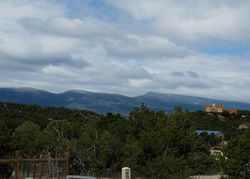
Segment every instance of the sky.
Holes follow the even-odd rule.
[[[0,0],[0,87],[31,87],[59,93],[67,90],[76,89],[100,92],[117,93],[132,96],[140,95],[150,91],[162,93],[180,94],[238,101],[250,102],[250,1],[244,0],[135,0]]]

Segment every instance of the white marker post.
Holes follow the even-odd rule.
[[[131,169],[127,167],[123,167],[122,170],[122,179],[131,179]]]

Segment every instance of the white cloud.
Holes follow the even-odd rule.
[[[44,20],[40,18],[27,17],[23,17],[18,20],[18,21],[23,27],[28,29],[28,30],[41,32],[46,33],[51,33],[55,35],[65,36],[79,38],[87,39],[91,38],[104,37],[109,38],[107,37],[112,37],[114,38],[122,35],[122,31],[117,28],[114,24],[102,21],[97,19],[87,18],[83,19],[75,18],[71,19],[63,17],[61,17],[49,18]]]
[[[74,75],[75,74],[71,72],[64,68],[65,67],[59,66],[49,65],[45,67],[42,70],[45,75],[51,75],[66,76],[73,77]]]
[[[0,12],[0,18],[5,20],[5,21],[18,19],[22,17],[31,17],[36,18],[34,17],[45,19],[50,17],[54,17],[63,15],[64,9],[63,11],[63,7],[58,4],[53,4],[51,0],[49,4],[47,0],[41,1],[37,1],[31,0],[33,1],[27,0],[10,0],[8,1],[1,1]]]
[[[46,35],[38,35],[34,34],[34,35],[29,34],[31,35],[6,34],[6,33],[1,35],[1,40],[2,42],[0,44],[1,50],[10,55],[21,59],[29,59],[33,61],[37,59],[42,59],[46,60],[46,58],[58,58],[66,56],[71,52],[75,51],[77,46],[80,42],[76,40],[61,37]]]
[[[250,37],[248,32],[250,28],[250,23],[247,21],[250,14],[250,3],[244,0],[236,1],[219,0],[203,1],[196,0],[186,1],[164,0],[153,1],[147,0],[134,1],[130,0],[125,1],[119,0],[106,0],[110,3],[121,9],[126,11],[132,15],[136,19],[148,22],[149,26],[154,29],[156,33],[169,36],[173,39],[177,39],[179,42],[188,43],[207,43],[208,41],[217,40],[236,42],[249,41]]]
[[[248,59],[249,55],[227,54],[223,55],[206,53],[207,48],[223,47],[226,42],[228,46],[235,46],[237,53],[238,44],[242,44],[247,47],[250,37],[248,32],[250,25],[248,18],[250,14],[250,4],[246,1],[219,0],[203,1],[194,0],[186,1],[160,0],[156,1],[148,0],[133,1],[111,0],[105,1],[115,9],[114,14],[121,17],[105,18],[105,13],[100,17],[99,6],[88,9],[91,13],[87,15],[63,4],[63,1],[17,0],[0,1],[0,86],[27,86],[55,91],[62,91],[70,89],[81,89],[95,91],[112,92],[130,95],[137,95],[149,91],[166,92],[249,101],[250,63]],[[115,11],[124,12],[117,15]],[[81,0],[81,4],[87,3]],[[205,49],[202,53],[199,49]]]

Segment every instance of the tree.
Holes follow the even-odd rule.
[[[11,132],[10,131],[6,125],[6,121],[0,120],[0,158],[7,158],[10,153],[12,152],[13,148],[11,147],[10,140],[9,141]],[[11,166],[7,164],[1,164],[0,167],[0,178],[9,178],[11,175]]]
[[[98,124],[99,121],[93,120],[88,122],[88,126],[87,124],[86,127],[83,127],[80,137],[77,141],[77,143],[76,147],[73,151],[73,155],[75,156],[74,163],[78,169],[81,174],[94,175],[105,175],[108,169],[112,168],[114,160],[113,159],[113,155],[114,151],[112,148],[112,143],[111,145],[112,137],[113,137],[108,130],[101,130],[97,128]]]
[[[69,151],[71,147],[71,144],[75,141],[73,140],[74,139],[70,140],[67,138],[67,134],[69,137],[71,133],[70,131],[72,130],[71,126],[69,122],[64,120],[52,120],[42,132],[40,136],[40,144],[44,154],[46,154],[50,153],[54,155],[57,155],[62,154]]]
[[[182,107],[181,106],[177,106],[174,108],[174,112],[179,113],[183,112],[182,111]]]
[[[233,140],[229,141],[228,145],[225,150],[225,156],[229,159],[225,159],[223,165],[224,172],[231,178],[234,179],[249,179],[250,177],[250,130],[246,130],[246,131],[232,139]]]
[[[144,171],[149,178],[153,178],[180,179],[187,179],[192,173],[191,169],[188,166],[182,158],[179,158],[167,155],[168,156],[160,156],[156,158],[152,161],[148,161],[148,164]]]
[[[20,150],[23,155],[32,155],[36,154],[40,135],[40,127],[32,122],[30,121],[26,121],[18,127],[15,130],[12,136],[12,143],[16,150]]]

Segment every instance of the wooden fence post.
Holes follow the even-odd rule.
[[[19,173],[20,159],[20,155],[19,151],[16,151],[15,156],[16,161],[15,168],[15,179],[19,179]]]
[[[64,157],[60,157],[56,156],[56,158],[51,158],[50,154],[49,156],[48,154],[47,158],[43,158],[41,154],[40,157],[36,159],[35,156],[32,158],[23,159],[18,151],[15,152],[15,157],[12,156],[11,158],[7,159],[0,159],[0,164],[15,164],[15,167],[13,172],[12,170],[12,177],[14,172],[14,177],[15,179],[19,179],[21,177],[29,176],[33,176],[33,178],[42,178],[45,176],[46,178],[50,178],[50,175],[53,170],[53,178],[55,177],[58,179],[67,177],[69,170],[69,153],[64,153]],[[53,169],[51,169],[51,168],[51,163],[53,167]],[[20,176],[22,172],[23,176]],[[46,167],[46,163],[47,165],[47,170]],[[42,165],[45,164],[45,166]]]
[[[65,161],[64,166],[65,164],[64,168],[65,166],[64,171],[65,179],[66,179],[66,178],[68,174],[68,172],[69,168],[68,170],[69,164],[69,154],[67,151],[65,154],[64,160],[65,158]]]
[[[39,162],[39,178],[41,179],[42,177],[42,162]],[[39,158],[42,159],[42,155],[40,155]]]
[[[36,157],[34,155],[33,157],[34,161],[33,166],[33,178],[37,177],[36,176],[36,160],[35,162]]]
[[[56,175],[57,179],[60,179],[60,164],[58,154],[56,157]]]
[[[50,177],[51,171],[50,172],[51,168],[51,157],[50,152],[47,157],[48,160],[47,165],[47,179],[51,178]]]

